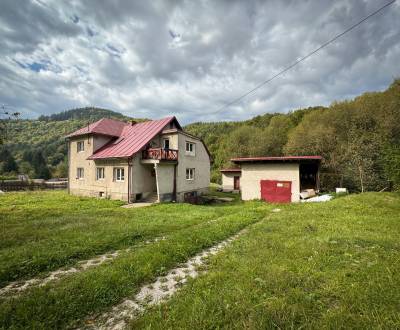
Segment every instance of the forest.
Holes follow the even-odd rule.
[[[295,110],[286,114],[276,113],[267,113],[245,121],[225,122],[200,122],[187,125],[185,130],[203,139],[212,154],[212,182],[220,182],[220,168],[231,166],[229,158],[241,156],[319,155],[324,157],[321,172],[321,183],[323,188],[330,190],[337,186],[347,187],[351,191],[367,191],[400,190],[400,79],[396,79],[385,91],[365,93],[351,100],[337,101],[326,107],[319,106]],[[65,135],[80,127],[104,117],[126,120],[131,119],[111,110],[93,108],[80,108],[49,116],[42,116],[35,120],[14,120],[7,123],[7,138],[4,145],[0,147],[0,176],[11,177],[23,172],[31,177],[65,177],[67,169]]]

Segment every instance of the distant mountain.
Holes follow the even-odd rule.
[[[128,120],[132,118],[125,116],[120,113],[106,109],[99,108],[93,107],[85,107],[83,108],[78,108],[65,111],[47,116],[42,115],[37,119],[40,121],[63,121],[72,119],[77,120],[84,120],[92,122],[99,120],[103,118],[109,118],[121,120]]]

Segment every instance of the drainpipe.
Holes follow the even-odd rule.
[[[128,204],[132,203],[131,202],[131,185],[132,187],[131,178],[132,162],[132,158],[128,158]]]

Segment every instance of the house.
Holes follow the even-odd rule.
[[[72,133],[67,136],[69,174],[68,187],[69,193],[76,195],[99,197],[123,200],[129,202],[133,202],[141,200],[162,201],[184,201],[186,197],[199,195],[207,191],[210,183],[210,154],[202,140],[184,131],[175,117],[169,117],[164,119],[147,121],[139,123],[134,122],[128,123],[116,120],[104,118]]]
[[[231,179],[237,177],[236,182],[240,182],[241,199],[245,200],[260,199],[271,202],[298,202],[303,191],[311,190],[319,191],[319,175],[321,156],[287,156],[285,157],[258,157],[236,158],[230,159],[233,163],[240,166],[240,173],[236,168],[234,172],[232,169],[222,170],[223,182],[223,190],[230,190],[235,179]]]
[[[228,192],[236,192],[240,191],[240,183],[241,169],[239,168],[228,168],[220,170],[222,177],[222,185],[223,191]]]

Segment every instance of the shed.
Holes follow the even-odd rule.
[[[270,202],[298,202],[300,199],[300,193],[308,189],[312,189],[319,192],[319,175],[320,165],[322,158],[321,156],[286,156],[284,157],[256,157],[236,158],[230,159],[234,163],[241,166],[240,184],[241,196],[243,200],[261,199]]]
[[[222,175],[222,187],[223,191],[229,192],[234,191],[240,191],[240,185],[241,169],[239,168],[227,168],[220,170],[220,171]]]

